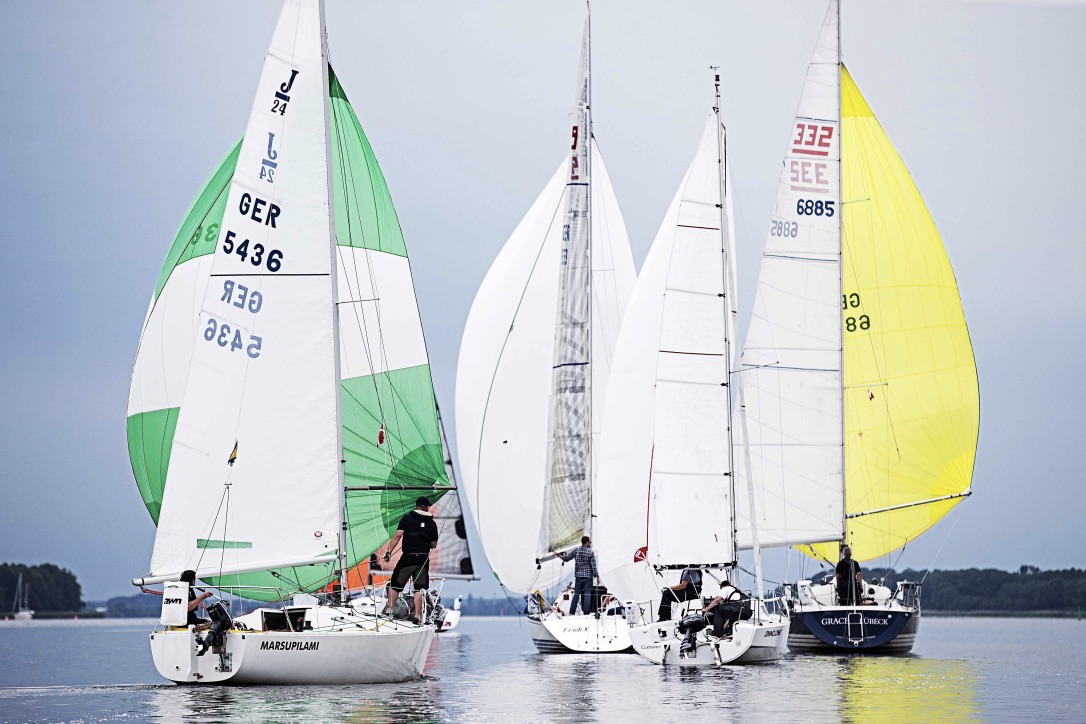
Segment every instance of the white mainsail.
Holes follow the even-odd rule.
[[[741,380],[748,419],[749,448],[756,487],[759,538],[763,548],[841,539],[843,518],[842,433],[842,341],[840,299],[841,280],[839,91],[837,5],[833,2],[825,17],[786,151],[752,313],[743,350]],[[740,547],[750,548],[748,505],[743,465],[736,472],[742,478],[737,485]]]
[[[661,226],[634,289],[614,358],[614,372],[608,392],[597,497],[600,564],[609,587],[622,598],[645,599],[658,588],[649,566],[726,565],[735,561],[731,491],[731,416],[729,376],[737,355],[734,257],[730,181],[716,112],[707,121],[696,153]],[[721,185],[720,158],[724,167],[724,190]]]
[[[151,566],[151,576],[175,575],[188,567],[206,572],[255,570],[336,556],[342,505],[340,445],[338,349],[333,320],[336,299],[328,137],[328,70],[320,3],[288,3],[283,9],[267,55],[230,190],[196,330],[197,336],[176,429]],[[270,149],[275,152],[276,174],[274,186],[260,179]]]
[[[592,285],[591,202],[590,19],[586,19],[571,133],[571,151],[567,170],[557,309],[554,331],[552,379],[549,415],[550,439],[546,466],[549,473],[544,489],[543,518],[540,533],[538,554],[542,558],[548,551],[566,549],[578,544],[580,538],[591,530],[592,496],[592,325],[591,303]]]

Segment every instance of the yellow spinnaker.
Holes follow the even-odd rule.
[[[842,219],[845,503],[846,515],[864,514],[846,519],[846,540],[858,560],[873,560],[907,544],[942,518],[962,497],[877,513],[868,512],[963,493],[970,488],[979,431],[979,392],[975,362],[955,277],[934,222],[906,168],[846,69],[841,65]],[[822,558],[837,561],[837,543],[812,546]]]

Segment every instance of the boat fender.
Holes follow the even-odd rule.
[[[164,585],[162,606],[160,617],[160,625],[171,627],[186,627],[188,616],[188,601],[189,585],[185,582],[166,582]]]

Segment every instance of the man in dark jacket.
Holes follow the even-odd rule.
[[[694,568],[683,569],[679,584],[662,588],[662,596],[658,612],[657,620],[661,622],[671,620],[672,604],[697,599],[701,596],[702,578],[702,573],[700,569]]]
[[[429,558],[438,541],[438,527],[429,511],[430,503],[426,497],[419,497],[416,502],[416,508],[402,518],[385,554],[385,560],[389,561],[397,543],[401,543],[402,553],[392,574],[388,599],[388,613],[393,614],[399,596],[409,580],[414,580],[414,623],[424,621],[422,608],[423,594],[429,586],[428,570],[429,566]]]
[[[842,551],[842,560],[837,564],[835,578],[839,605],[857,605],[860,601],[861,570],[859,564],[851,558],[852,552],[850,546],[843,546]]]

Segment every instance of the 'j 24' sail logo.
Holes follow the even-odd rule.
[[[279,86],[279,90],[275,94],[271,111],[274,113],[278,112],[281,116],[285,115],[290,98],[289,93],[296,77],[300,71],[292,69],[290,78]]]
[[[266,180],[270,183],[274,183],[274,177],[277,167],[278,150],[274,148],[275,134],[269,131],[268,145],[265,158],[261,162],[261,167],[259,177]]]

